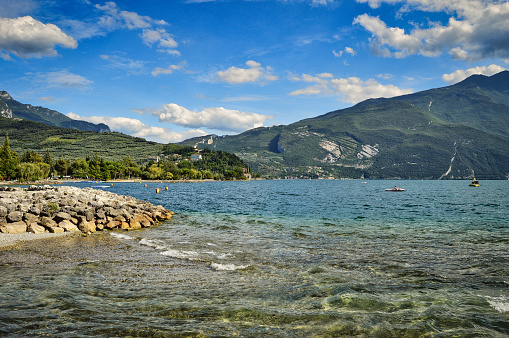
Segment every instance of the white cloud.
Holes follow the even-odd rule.
[[[398,4],[403,4],[402,12],[409,12],[414,9],[430,12],[443,12],[451,16],[445,25],[435,22],[430,22],[428,28],[415,28],[408,32],[401,28],[395,27],[389,27],[378,17],[373,17],[367,14],[359,15],[354,19],[354,23],[359,24],[372,34],[371,47],[374,53],[382,56],[399,58],[415,54],[432,57],[447,52],[455,59],[472,61],[490,58],[496,58],[509,59],[509,1],[490,1],[468,0],[447,1],[441,0],[357,0],[357,2],[369,3],[370,7],[377,8],[381,3]]]
[[[257,83],[265,83],[265,82],[278,80],[278,77],[271,74],[273,69],[269,67],[263,68],[260,63],[251,60],[246,62],[246,65],[250,68],[243,68],[231,67],[224,71],[218,71],[217,75],[220,80],[232,84],[241,84],[250,82]]]
[[[167,31],[161,28],[156,29],[144,29],[141,36],[145,44],[151,46],[155,44],[160,48],[158,50],[162,52],[166,52],[170,54],[174,54],[178,55],[181,53],[174,49],[178,46],[178,44]]]
[[[182,132],[174,132],[167,128],[149,126],[137,119],[122,117],[112,117],[100,116],[82,117],[71,112],[66,115],[73,119],[82,120],[94,123],[103,123],[109,126],[111,130],[121,132],[132,136],[144,138],[148,140],[164,143],[175,142],[179,142],[189,138],[207,135],[207,133],[199,129],[189,130]]]
[[[40,58],[46,56],[55,56],[58,54],[54,46],[59,45],[66,48],[76,48],[77,44],[76,40],[62,32],[60,28],[52,24],[45,24],[28,16],[13,19],[5,18],[0,18],[0,51],[5,52],[3,59],[9,59],[8,54],[13,54],[18,57],[23,58]]]
[[[507,69],[494,64],[487,66],[481,66],[464,70],[457,70],[454,72],[449,74],[445,74],[441,77],[443,81],[449,84],[454,84],[459,82],[474,74],[480,74],[484,75],[489,76],[496,74]]]
[[[226,109],[222,107],[214,107],[206,108],[201,111],[192,111],[173,103],[169,104],[165,104],[161,109],[151,111],[152,115],[157,116],[160,122],[165,122],[187,127],[198,128],[206,128],[224,131],[241,132],[250,129],[263,126],[264,121],[273,117],[269,116],[235,110]]]
[[[341,101],[349,103],[356,103],[370,98],[391,97],[412,93],[412,89],[402,89],[392,85],[383,85],[372,79],[364,81],[356,77],[332,79],[303,74],[301,77],[295,76],[290,77],[291,80],[312,83],[314,84],[305,88],[294,91],[288,94],[293,96],[306,95],[339,95]]]
[[[161,74],[172,74],[175,70],[179,70],[183,68],[184,66],[184,64],[181,64],[177,65],[170,65],[169,67],[165,68],[157,67],[150,73],[155,77]]]
[[[29,80],[34,82],[39,83],[46,87],[70,88],[81,89],[88,88],[93,82],[79,75],[71,73],[66,70],[62,70],[62,71],[42,73],[29,73]]]
[[[140,36],[145,44],[151,46],[156,45],[158,51],[180,56],[180,51],[174,49],[178,47],[178,43],[173,38],[171,34],[162,27],[168,25],[164,20],[156,20],[146,16],[142,16],[134,12],[125,11],[121,11],[115,2],[108,2],[104,5],[94,5],[97,9],[105,13],[99,20],[99,26],[107,30],[123,29],[125,28],[131,30],[142,30]]]
[[[347,53],[353,56],[355,56],[357,53],[353,48],[349,47],[345,47],[344,50],[337,52],[339,51],[332,51],[335,57],[337,58],[342,57],[344,53]]]
[[[139,75],[147,71],[145,66],[146,62],[122,57],[117,55],[100,55],[99,57],[103,60],[109,62],[107,66],[108,68],[121,70],[126,72],[129,74]]]

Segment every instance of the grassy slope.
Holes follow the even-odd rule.
[[[149,156],[157,156],[161,151],[162,145],[154,142],[149,142],[143,139],[117,133],[102,133],[81,131],[50,126],[40,123],[24,120],[22,121],[4,118],[0,118],[0,140],[3,144],[3,138],[6,132],[8,132],[11,148],[21,155],[24,151],[29,150],[44,154],[48,149],[53,159],[69,159],[84,158],[88,156],[92,156],[97,152],[100,157],[109,160],[121,160],[122,158],[130,156],[133,161],[142,161]]]

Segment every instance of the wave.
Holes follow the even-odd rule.
[[[483,297],[487,300],[491,307],[492,307],[496,310],[502,313],[509,312],[509,297],[505,296],[500,296],[496,297],[492,296],[485,296]]]
[[[244,269],[250,266],[251,265],[243,265],[227,264],[223,264],[212,262],[211,265],[212,268],[217,271],[232,271]]]
[[[123,234],[115,232],[110,232],[110,235],[118,239],[129,240],[133,240],[134,238],[130,236]]]

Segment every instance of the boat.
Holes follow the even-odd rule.
[[[475,176],[472,181],[469,185],[471,187],[479,187],[480,185],[478,181],[479,180],[476,180]]]
[[[406,190],[395,186],[394,187],[394,188],[389,189],[385,189],[385,191],[397,192],[401,192]]]

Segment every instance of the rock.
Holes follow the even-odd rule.
[[[58,212],[53,218],[54,221],[58,223],[59,223],[65,220],[70,220],[72,216],[67,213],[63,212]]]
[[[109,229],[113,229],[119,227],[122,223],[121,221],[117,221],[113,220],[109,222],[104,226]]]
[[[9,223],[1,225],[0,226],[0,231],[4,233],[14,234],[26,232],[27,228],[27,224],[26,223],[22,221],[18,221],[18,222]]]
[[[23,220],[28,224],[35,223],[33,222],[37,223],[39,220],[40,219],[39,216],[31,213],[25,213],[23,217]]]
[[[139,200],[129,196],[121,196],[105,191],[88,188],[81,189],[76,187],[68,186],[53,187],[45,186],[32,186],[27,190],[5,188],[0,190],[0,225],[3,232],[31,231],[37,233],[47,231],[56,232],[80,230],[85,233],[90,233],[105,229],[139,229],[150,226],[171,218],[173,213],[160,206],[155,206],[150,203]]]
[[[48,217],[42,217],[40,220],[40,224],[47,228],[56,227],[59,225],[52,219]]]
[[[36,234],[43,233],[44,233],[46,229],[42,226],[41,226],[36,223],[32,223],[28,226],[27,231],[27,232],[31,232]]]
[[[80,230],[84,233],[95,233],[96,231],[97,230],[95,221],[87,221],[83,222],[78,225],[79,230]]]
[[[6,217],[7,221],[12,223],[13,222],[17,222],[21,221],[23,217],[23,213],[19,211],[12,211],[8,213]]]
[[[62,228],[66,231],[70,232],[71,231],[77,231],[79,230],[78,227],[69,220],[63,220],[58,223],[58,227]]]
[[[54,233],[61,233],[65,231],[63,228],[57,227],[50,227],[49,230],[49,232]]]
[[[38,215],[40,214],[41,210],[40,206],[34,205],[30,207],[28,211],[33,214]]]

